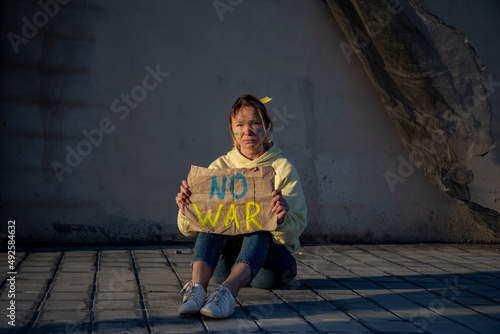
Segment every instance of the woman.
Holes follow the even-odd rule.
[[[192,264],[192,280],[183,287],[184,297],[179,310],[179,315],[187,315],[199,313],[213,318],[226,318],[234,312],[236,298],[240,289],[245,286],[267,289],[282,287],[294,279],[296,275],[296,262],[291,254],[300,246],[299,237],[307,224],[306,217],[307,209],[298,174],[294,166],[282,156],[282,151],[269,140],[273,127],[272,122],[263,103],[251,95],[244,95],[235,102],[229,115],[229,126],[233,144],[233,149],[213,162],[209,167],[215,169],[238,168],[251,168],[259,166],[272,166],[276,173],[271,205],[276,216],[278,225],[274,232],[263,231],[237,236],[232,236],[190,231],[188,218],[184,215],[184,208],[191,203],[189,186],[184,179],[175,200],[179,206],[178,223],[179,230],[186,236],[197,236]],[[208,298],[206,292],[211,276],[220,282]]]

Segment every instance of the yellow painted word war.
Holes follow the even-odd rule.
[[[245,211],[246,231],[249,232],[250,230],[250,221],[260,230],[262,230],[262,226],[255,218],[260,212],[260,205],[257,203],[252,201],[246,203],[245,207]],[[224,206],[224,204],[220,202],[215,218],[212,218],[212,211],[209,209],[204,219],[202,214],[195,203],[191,203],[197,214],[202,227],[206,226],[209,220],[211,226],[215,229],[216,228]],[[240,229],[240,221],[237,215],[235,204],[231,203],[226,215],[223,226],[226,228],[230,221],[234,221],[237,229]],[[257,208],[256,212],[250,214],[250,207],[253,206]]]

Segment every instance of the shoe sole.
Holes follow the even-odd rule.
[[[220,319],[224,319],[227,318],[234,313],[234,308],[233,311],[231,313],[225,316],[215,314],[209,310],[207,309],[202,308],[200,311],[201,314],[208,317]]]
[[[186,310],[184,311],[178,310],[178,314],[182,316],[187,315],[195,315],[200,313],[200,310]]]

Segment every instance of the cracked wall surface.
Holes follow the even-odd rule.
[[[488,83],[481,75],[484,67],[476,51],[461,31],[447,24],[432,12],[423,1],[357,1],[329,0],[328,4],[350,43],[351,49],[345,48],[346,52],[355,52],[377,90],[390,116],[394,121],[403,142],[410,152],[412,163],[422,170],[427,179],[443,192],[467,206],[474,218],[485,224],[497,235],[500,231],[500,216],[496,202],[498,198],[490,198],[483,201],[474,201],[469,187],[472,182],[482,183],[482,187],[497,191],[500,166],[496,164],[494,175],[488,175],[492,182],[488,184],[477,180],[481,176],[481,170],[476,170],[475,165],[491,163],[491,151],[496,145],[490,128],[492,113],[488,96],[494,88],[490,74]]]

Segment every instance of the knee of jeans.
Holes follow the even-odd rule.
[[[295,268],[291,268],[291,269],[280,272],[275,272],[267,270],[261,270],[250,283],[250,287],[261,289],[278,289],[284,287],[295,279],[297,273]]]
[[[280,281],[277,283],[282,284],[282,286],[286,285],[295,279],[297,274],[296,266],[293,266],[293,267],[286,271],[282,273]]]
[[[254,236],[263,237],[269,240],[270,241],[272,241],[272,236],[270,232],[268,231],[258,231],[248,234],[244,235],[247,236]]]
[[[279,279],[267,277],[262,277],[256,276],[255,279],[250,282],[250,287],[260,289],[268,289],[266,290],[279,288],[285,285],[286,284],[280,284],[280,283]]]

